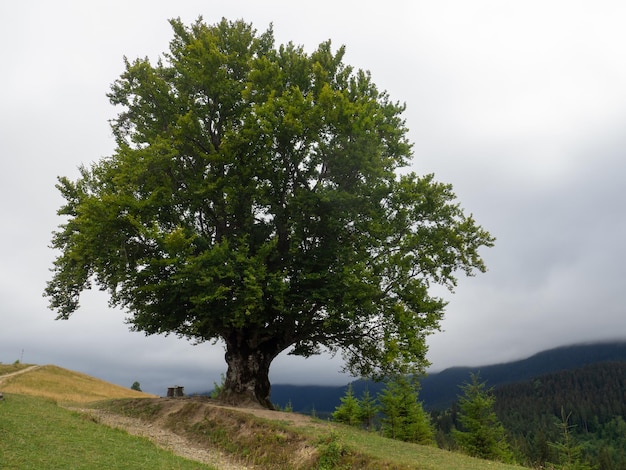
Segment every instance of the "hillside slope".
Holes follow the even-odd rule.
[[[28,466],[14,466],[10,468],[128,468],[124,466],[99,466],[104,454],[110,454],[110,448],[96,438],[85,441],[76,438],[76,428],[86,425],[97,435],[92,426],[118,427],[151,439],[161,445],[158,440],[167,435],[172,439],[166,447],[179,455],[183,447],[193,453],[186,456],[198,461],[198,450],[220,453],[229,464],[216,466],[221,469],[249,468],[302,469],[320,468],[422,470],[484,470],[486,461],[428,446],[422,446],[384,438],[374,433],[313,419],[299,414],[262,410],[235,409],[222,407],[214,400],[203,397],[169,398],[143,398],[147,395],[104,382],[98,379],[54,366],[33,366],[16,375],[4,376],[1,386],[6,398],[0,403],[5,417],[11,415],[16,424],[7,428],[0,420],[0,452],[20,462],[25,458],[38,463]],[[80,466],[51,466],[47,448],[32,449],[28,440],[14,434],[20,426],[31,436],[36,436],[48,445],[55,445],[59,437],[71,436],[67,444],[78,447],[61,454],[79,452],[84,456]],[[522,467],[489,461],[489,468],[496,470],[514,470]],[[143,399],[128,398],[111,400],[103,398],[138,395]],[[72,411],[64,410],[55,403],[68,403]],[[33,420],[33,410],[40,410],[43,417]],[[52,423],[46,416],[53,414],[59,418]],[[117,445],[135,447],[134,441]],[[153,465],[149,468],[183,468]],[[43,400],[37,397],[46,397],[54,400]]]
[[[154,395],[136,391],[107,382],[91,376],[52,365],[37,366],[33,365],[24,365],[16,370],[11,370],[7,367],[0,368],[0,392],[43,397],[62,402],[84,403],[107,399],[128,398],[154,398]]]
[[[378,470],[482,470],[487,467],[494,470],[522,470],[523,467],[492,461],[487,461],[440,449],[433,445],[421,445],[385,438],[376,433],[313,418],[296,413],[220,406],[216,401],[206,397],[195,396],[181,399],[164,398],[147,400],[117,400],[101,404],[99,408],[129,417],[138,418],[155,427],[174,432],[192,442],[200,443],[204,448],[217,448],[247,468],[305,470],[313,469]]]

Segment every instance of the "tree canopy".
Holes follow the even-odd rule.
[[[261,34],[243,20],[206,25],[201,18],[190,25],[171,19],[174,36],[167,53],[155,63],[146,58],[125,62],[125,72],[113,83],[108,98],[122,110],[111,124],[117,147],[114,154],[82,168],[76,181],[61,176],[57,186],[66,201],[58,212],[65,220],[53,236],[52,247],[59,250],[45,294],[61,320],[78,310],[80,293],[94,285],[109,292],[111,305],[127,310],[132,328],[150,334],[176,334],[196,342],[223,341],[228,367],[222,397],[233,402],[248,400],[270,406],[268,372],[272,360],[283,351],[307,357],[324,350],[343,353],[346,369],[356,375],[374,377],[400,372],[419,372],[427,363],[425,337],[438,329],[446,301],[429,293],[432,283],[454,288],[457,271],[468,275],[486,269],[478,251],[494,239],[460,208],[450,185],[436,182],[432,175],[418,176],[405,170],[412,156],[401,105],[376,87],[369,73],[343,64],[344,47],[333,50],[329,40],[310,53],[291,43],[276,47],[271,27]]]

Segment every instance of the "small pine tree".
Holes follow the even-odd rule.
[[[561,408],[561,422],[557,423],[562,433],[561,442],[548,444],[557,451],[559,462],[555,468],[565,470],[594,470],[595,467],[585,462],[582,456],[582,447],[576,443],[571,431],[575,426],[569,424],[570,413],[566,416],[563,408]]]
[[[360,402],[354,395],[352,387],[352,384],[348,384],[345,395],[340,399],[341,403],[332,414],[332,417],[334,421],[354,426],[359,426],[361,423],[361,416],[362,412]]]
[[[452,429],[452,434],[459,447],[472,456],[487,459],[509,462],[513,460],[513,455],[506,440],[505,429],[498,419],[494,410],[495,398],[491,389],[486,389],[486,382],[480,382],[478,374],[471,374],[471,383],[466,383],[461,386],[464,393],[459,400],[459,412],[458,419],[462,429]]]
[[[374,427],[374,420],[379,408],[376,399],[370,395],[369,390],[365,389],[359,401],[360,405],[360,417],[362,426],[367,430],[372,430]]]
[[[131,389],[137,391],[141,392],[142,391],[140,385],[141,384],[137,381],[136,381],[131,385]]]
[[[434,439],[434,434],[429,415],[424,411],[422,403],[418,401],[419,386],[415,380],[400,375],[388,381],[385,388],[378,397],[381,404],[380,410],[383,415],[381,420],[383,436],[395,439],[423,444],[432,444]]]

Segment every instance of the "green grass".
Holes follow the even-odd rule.
[[[367,456],[378,459],[378,468],[428,470],[482,470],[486,469],[501,470],[520,470],[526,467],[473,458],[460,453],[443,450],[435,446],[429,446],[414,444],[386,438],[374,433],[365,431],[344,425],[335,425],[335,431],[338,441],[346,448],[357,454]],[[319,431],[310,429],[303,431],[315,434]]]
[[[72,470],[89,469],[155,469],[206,470],[212,467],[178,457],[167,451],[158,448],[147,439],[133,436],[123,431],[99,424],[79,413],[67,410],[58,406],[53,400],[23,395],[5,394],[5,399],[0,402],[0,466],[3,470],[54,469]]]

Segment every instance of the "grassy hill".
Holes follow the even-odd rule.
[[[78,403],[87,403],[107,399],[130,398],[152,398],[156,396],[115,385],[85,374],[61,368],[53,365],[37,366],[26,364],[15,364],[11,365],[0,365],[0,388],[2,392],[48,398],[59,402]]]
[[[27,364],[0,365],[0,390],[5,398],[0,401],[0,468],[15,470],[61,469],[90,470],[96,468],[121,469],[143,469],[216,470],[213,467],[180,457],[171,452],[157,447],[147,439],[130,435],[123,430],[105,426],[88,414],[68,409],[70,405],[83,407],[96,400],[108,400],[126,398],[151,399],[155,396],[124,388],[87,375],[50,365],[38,366]]]
[[[214,401],[204,398],[167,399],[153,397],[107,383],[95,378],[54,366],[21,366],[21,375],[5,376],[16,371],[0,365],[0,389],[6,397],[0,403],[0,451],[2,468],[15,469],[64,468],[209,469],[213,467],[183,459],[157,447],[146,439],[133,436],[103,424],[99,412],[132,417],[167,432],[174,432],[188,442],[205,449],[216,448],[230,456],[234,468],[311,469],[360,469],[481,470],[487,467],[496,470],[513,470],[521,467],[485,461],[442,450],[432,446],[422,446],[386,439],[374,434],[290,413],[234,409],[219,407]],[[68,410],[66,406],[79,404],[83,411]]]

